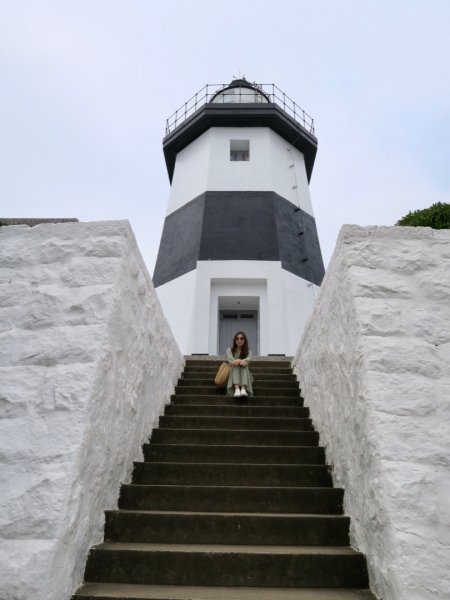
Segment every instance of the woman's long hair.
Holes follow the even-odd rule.
[[[247,337],[245,333],[241,331],[239,331],[234,335],[233,340],[233,344],[232,351],[233,355],[238,352],[239,352],[239,347],[238,349],[236,342],[236,338],[241,335],[244,339],[244,343],[240,351],[240,359],[244,360],[248,355],[249,354],[249,350]]]

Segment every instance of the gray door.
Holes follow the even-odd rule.
[[[257,311],[243,311],[221,310],[219,312],[219,354],[224,355],[227,348],[232,346],[233,337],[237,331],[243,331],[247,336],[249,343],[249,347],[252,351],[253,355],[257,355],[259,350],[258,345],[258,326]]]

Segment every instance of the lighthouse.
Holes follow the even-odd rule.
[[[294,355],[324,275],[324,268],[310,196],[309,186],[317,149],[313,119],[274,84],[256,84],[237,78],[228,85],[207,85],[193,96],[167,120],[163,149],[171,186],[168,206],[153,278],[154,284],[165,314],[180,347],[185,354],[223,355],[236,331],[241,330],[247,334],[253,353],[260,355]]]

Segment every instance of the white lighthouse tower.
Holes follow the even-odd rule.
[[[313,120],[273,84],[253,84],[239,78],[228,85],[208,85],[194,96],[168,120],[163,146],[171,187],[169,202],[153,279],[165,314],[184,354],[222,354],[237,330],[246,331],[255,355],[294,355],[324,273],[324,269],[310,197],[309,184],[317,148]]]

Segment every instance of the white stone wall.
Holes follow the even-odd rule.
[[[4,600],[66,600],[82,580],[87,553],[91,545],[102,541],[104,510],[116,507],[121,482],[129,481],[133,462],[141,457],[141,446],[148,437],[170,395],[182,368],[183,359],[167,324],[128,222],[113,222],[48,224],[33,227],[13,226],[0,228],[0,596]]]
[[[306,401],[327,452],[327,459],[334,467],[334,483],[345,488],[344,510],[351,516],[352,544],[367,555],[372,590],[383,600],[430,600],[450,598],[450,231],[437,231],[426,228],[344,226],[294,363]]]

